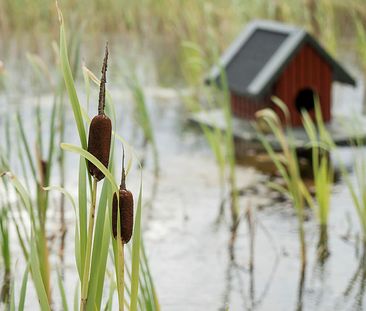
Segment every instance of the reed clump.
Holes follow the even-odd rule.
[[[104,102],[107,101],[106,112],[115,121],[114,108],[110,98],[105,99],[107,55],[104,60],[101,81],[96,82],[100,89],[98,114],[91,126],[88,147],[85,124],[90,120],[81,113],[83,109],[79,102],[68,56],[68,49],[62,15],[58,9],[60,24],[60,67],[63,79],[56,85],[51,84],[54,95],[54,102],[49,123],[49,129],[46,133],[49,137],[48,145],[44,143],[41,106],[37,105],[35,112],[36,125],[32,127],[36,139],[35,156],[32,150],[21,113],[16,112],[15,129],[17,135],[14,140],[10,116],[5,114],[5,149],[2,140],[0,148],[0,188],[5,188],[5,195],[0,195],[0,252],[5,270],[4,280],[6,284],[0,289],[0,298],[9,305],[3,307],[10,310],[22,310],[29,305],[27,289],[28,275],[33,280],[32,295],[32,303],[38,301],[40,310],[69,309],[70,297],[66,296],[65,285],[62,275],[63,264],[57,271],[57,284],[51,282],[54,269],[49,258],[55,248],[50,245],[48,214],[51,200],[47,197],[50,190],[57,190],[68,198],[75,212],[75,256],[76,268],[80,282],[76,285],[73,303],[75,311],[79,300],[81,310],[91,310],[114,309],[113,305],[116,282],[109,272],[108,261],[112,243],[113,251],[116,245],[111,228],[111,216],[112,194],[119,192],[113,174],[113,149],[115,138],[124,140],[114,133],[112,140],[112,123],[104,113]],[[159,310],[159,305],[142,243],[141,230],[142,177],[133,227],[131,222],[130,237],[126,236],[123,240],[133,239],[132,248],[131,264],[126,266],[126,282],[118,283],[117,290],[121,291],[120,284],[126,287],[127,298],[120,300],[120,311],[124,304],[129,304],[129,310]],[[60,144],[62,150],[76,153],[80,156],[77,199],[62,186],[51,186],[50,182],[55,155],[57,149],[55,141],[58,135],[62,142],[64,135],[57,131],[58,116],[64,129],[63,85],[64,81],[81,141],[81,147],[64,143]],[[17,235],[20,247],[24,255],[25,272],[20,286],[16,285],[13,276],[9,277],[12,265],[10,243],[13,232]],[[97,184],[104,176],[105,180],[97,200]],[[17,200],[13,202],[11,189],[7,185],[14,187]],[[109,296],[105,295],[105,286],[108,281],[110,292]],[[120,262],[115,255],[114,260],[116,267],[120,267]],[[37,73],[40,62],[32,62]],[[43,82],[45,73],[40,69],[40,77]],[[15,228],[14,232],[9,229],[9,220]],[[48,150],[48,156],[44,158],[44,150]],[[23,172],[16,172],[17,164]],[[91,208],[87,209],[88,201],[91,201]],[[103,149],[103,153],[98,152]]]
[[[186,102],[187,108],[193,112],[206,111],[213,109],[219,109],[225,124],[226,131],[221,131],[220,127],[217,123],[211,128],[200,122],[200,126],[209,145],[215,157],[217,166],[220,186],[220,198],[219,211],[216,223],[220,223],[225,213],[225,206],[228,205],[231,219],[230,230],[229,252],[231,260],[235,260],[234,248],[240,221],[239,190],[237,186],[235,149],[230,95],[226,73],[224,69],[219,63],[215,48],[215,63],[220,71],[219,82],[208,90],[203,84],[203,80],[201,76],[206,71],[210,63],[201,47],[193,42],[185,42],[182,46],[183,50],[184,61],[182,64],[182,69],[187,83],[193,84],[195,88],[195,92],[190,96],[186,98]],[[201,104],[202,94],[205,101],[204,105]]]
[[[294,137],[290,128],[285,130],[277,114],[272,109],[264,109],[257,112],[256,116],[275,137],[281,148],[281,153],[276,152],[271,144],[266,137],[263,128],[257,127],[258,131],[258,136],[263,146],[271,158],[281,176],[285,183],[285,187],[278,184],[271,183],[270,186],[276,190],[288,196],[293,203],[296,213],[298,221],[298,230],[300,246],[301,268],[301,276],[303,276],[306,268],[306,244],[304,224],[305,215],[304,212],[306,202],[309,200],[310,194],[301,176],[298,156],[296,152],[296,147]],[[277,98],[271,98],[275,103],[283,112],[287,119],[289,125],[289,113],[285,104]]]
[[[94,310],[101,310],[105,295],[104,287],[106,280],[109,280],[110,293],[107,303],[107,309],[114,309],[113,304],[114,289],[117,288],[119,310],[123,310],[124,306],[128,304],[128,309],[132,311],[139,309],[159,310],[159,305],[154,288],[145,256],[140,256],[140,250],[143,250],[141,230],[142,196],[142,176],[140,180],[140,188],[137,201],[133,226],[131,260],[130,265],[125,264],[122,241],[117,231],[117,239],[113,239],[112,224],[112,214],[113,194],[119,192],[113,173],[114,168],[113,157],[116,139],[126,143],[117,133],[112,132],[110,147],[110,154],[108,167],[102,163],[103,159],[88,152],[86,133],[84,122],[88,120],[82,110],[78,97],[68,58],[68,50],[62,12],[58,7],[60,26],[60,45],[61,67],[63,76],[73,112],[79,135],[81,146],[77,146],[65,143],[61,144],[61,149],[76,153],[80,156],[79,169],[78,225],[77,226],[78,232],[75,249],[75,256],[81,287],[81,294],[80,304],[81,309]],[[106,106],[106,110],[112,121],[116,119],[115,109],[112,100],[105,88],[105,77],[101,77],[104,82],[98,80],[92,72],[84,69],[84,77],[88,98],[89,94],[89,78],[100,88],[100,103]],[[95,165],[105,178],[97,201],[97,195],[96,186],[98,182],[96,173],[92,184],[87,172],[89,171],[85,159]],[[110,277],[109,270],[107,266],[111,243],[113,250],[113,260],[117,278]],[[89,224],[87,220],[87,200],[88,188],[90,189],[92,205],[89,214]],[[94,216],[94,210],[98,210],[95,216],[95,227],[93,230]],[[124,299],[124,287],[126,287],[127,299]],[[125,283],[124,268],[127,272]],[[105,65],[102,73],[106,71],[106,60]],[[76,295],[75,302],[80,298]]]
[[[305,183],[304,178],[301,174],[300,169],[300,160],[297,154],[297,148],[301,147],[295,144],[294,136],[291,128],[284,129],[277,115],[273,110],[267,109],[258,112],[257,116],[265,128],[258,126],[259,137],[262,143],[275,165],[285,183],[285,187],[270,182],[271,187],[280,192],[289,196],[293,203],[298,216],[299,228],[299,236],[301,247],[303,269],[304,269],[306,260],[306,252],[304,223],[304,210],[306,203],[314,210],[319,227],[318,254],[318,258],[321,263],[329,256],[328,243],[328,222],[330,210],[330,199],[332,192],[334,180],[334,170],[331,164],[330,157],[330,152],[335,145],[325,125],[323,120],[319,98],[315,97],[315,120],[313,120],[307,111],[302,111],[302,122],[309,141],[308,147],[311,152],[311,164],[313,173],[314,189],[314,199]],[[273,133],[281,148],[281,153],[277,153],[264,134],[266,130]],[[273,98],[274,102],[283,112],[289,125],[289,113],[287,107],[282,101],[277,98]]]
[[[360,227],[362,231],[362,240],[364,248],[366,249],[366,167],[365,140],[363,134],[363,119],[355,118],[350,123],[344,124],[344,131],[354,138],[350,143],[354,163],[353,166],[354,177],[342,162],[340,163],[341,175],[346,185],[351,196],[352,201],[360,223]]]
[[[308,200],[308,204],[314,209],[319,228],[318,251],[318,258],[321,263],[329,256],[328,241],[328,222],[330,211],[330,200],[333,188],[334,178],[335,175],[330,158],[330,152],[335,146],[335,145],[324,123],[320,105],[319,98],[315,96],[314,100],[315,104],[315,121],[312,120],[308,112],[304,111],[302,113],[303,125],[309,139],[311,152],[311,160],[313,172],[315,196],[315,200]]]
[[[110,152],[112,128],[111,121],[104,113],[105,105],[105,92],[106,76],[108,57],[108,43],[105,49],[105,54],[102,67],[102,77],[100,83],[98,110],[98,115],[93,118],[89,127],[88,148],[88,152],[101,162],[104,167],[108,168]],[[89,282],[89,278],[91,262],[95,214],[97,190],[97,182],[101,180],[105,177],[104,173],[89,160],[87,163],[90,175],[93,176],[92,199],[89,214],[88,232],[87,239],[84,271],[82,279],[82,286],[80,310],[86,310],[87,305]]]

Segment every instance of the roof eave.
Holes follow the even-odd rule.
[[[318,41],[314,39],[311,35],[307,34],[304,41],[312,45],[317,51],[332,68],[333,74],[333,78],[332,76],[333,81],[336,81],[341,83],[348,84],[354,86],[356,86],[356,82],[354,78],[348,73],[346,69],[344,69],[342,65],[337,62],[322,46]]]
[[[341,83],[350,85],[354,87],[358,86],[357,85],[357,83],[352,76],[349,75],[347,71],[342,68],[343,71],[342,74],[338,73],[339,72],[334,72],[333,77],[333,81],[336,81]]]

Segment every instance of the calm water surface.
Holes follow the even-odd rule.
[[[224,310],[228,307],[232,310],[364,310],[365,272],[357,269],[363,262],[363,252],[358,242],[360,229],[349,193],[342,182],[336,185],[332,199],[329,227],[329,244],[331,256],[323,264],[319,264],[316,259],[316,246],[318,238],[318,230],[313,213],[309,211],[305,226],[308,250],[308,263],[303,286],[300,281],[300,266],[296,216],[292,207],[287,201],[274,200],[275,195],[266,186],[267,177],[249,167],[237,166],[238,187],[246,190],[240,201],[242,218],[235,247],[236,262],[230,262],[228,249],[230,218],[228,212],[219,226],[215,224],[218,212],[221,195],[214,158],[200,132],[188,126],[186,122],[187,117],[178,90],[158,88],[156,72],[151,64],[151,60],[148,55],[135,69],[146,85],[146,95],[158,146],[161,171],[158,179],[154,178],[151,150],[142,148],[142,134],[136,124],[130,95],[126,91],[125,83],[116,70],[111,73],[109,86],[116,106],[117,116],[116,130],[134,146],[140,156],[146,156],[146,166],[143,177],[145,202],[143,226],[149,262],[163,310]],[[34,140],[34,127],[31,115],[37,100],[36,94],[28,89],[29,84],[19,76],[21,91],[16,92],[17,86],[12,83],[12,91],[7,95],[0,95],[1,128],[7,116],[12,118],[15,110],[19,107],[24,119],[24,125],[31,144]],[[64,268],[67,297],[73,297],[77,277],[74,259],[73,240],[74,216],[72,209],[69,205],[66,214],[68,229]],[[355,89],[336,87],[334,91],[334,112],[341,114],[358,113],[361,109],[363,87],[362,83]],[[77,157],[68,153],[66,169],[67,189],[76,196],[77,178]],[[12,263],[19,268],[15,274],[16,288],[20,285],[24,265],[16,237],[12,233],[12,247],[16,254]],[[68,143],[78,143],[71,109],[65,111],[67,125],[65,138]],[[50,235],[58,233],[58,196],[54,194],[50,214]],[[53,97],[43,93],[40,98],[45,125],[48,121]],[[250,236],[245,214],[249,208],[254,222],[254,253],[250,251]],[[129,187],[137,195],[139,182],[135,164],[128,180]],[[344,149],[339,153],[347,163],[352,164],[352,155],[348,149]],[[95,90],[90,105],[90,117],[96,110],[97,94]],[[59,241],[57,237],[49,242],[53,252],[57,253]],[[34,292],[30,286],[28,297],[35,302]],[[15,59],[11,57],[10,66],[17,67]],[[254,260],[253,270],[249,268],[251,255]],[[56,170],[53,185],[58,183],[58,174]],[[54,266],[58,265],[58,258],[53,256]],[[58,288],[54,285],[55,296],[58,296]],[[128,68],[126,64],[120,64],[118,68]],[[357,70],[350,68],[357,76]],[[78,90],[84,90],[81,83]],[[84,104],[85,96],[81,95]],[[116,59],[111,62],[118,63]]]

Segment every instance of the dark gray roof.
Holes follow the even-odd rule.
[[[310,44],[323,58],[332,68],[333,76],[333,80],[348,84],[355,85],[355,81],[346,70],[331,57],[310,34],[301,28],[270,21],[254,21],[248,25],[245,29],[226,51],[220,59],[219,66],[214,66],[206,80],[207,83],[214,81],[219,84],[220,76],[220,68],[225,69],[229,89],[237,94],[255,97],[261,97],[267,95],[271,87],[280,75],[287,64],[301,47],[306,43]]]

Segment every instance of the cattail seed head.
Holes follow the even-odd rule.
[[[105,100],[105,90],[106,76],[108,56],[108,45],[106,45],[105,56],[103,63],[102,72],[102,77],[100,83],[100,88],[98,110],[98,115],[93,118],[91,122],[89,130],[88,145],[88,152],[95,156],[106,168],[108,168],[109,160],[112,127],[111,120],[104,114]],[[88,171],[93,177],[99,181],[104,178],[104,174],[93,164],[88,160]]]
[[[106,115],[97,115],[92,119],[89,130],[88,148],[88,152],[92,154],[108,169],[110,151],[111,137],[112,126],[111,121]],[[99,181],[104,178],[104,174],[92,163],[88,160],[88,169],[90,174]]]
[[[132,193],[128,190],[124,189],[120,189],[118,194],[119,196],[119,202],[120,224],[120,229],[121,239],[124,244],[128,243],[131,238],[133,230],[133,197]],[[116,192],[113,197],[112,210],[112,230],[114,238],[118,237],[117,236],[118,212],[118,202]]]
[[[133,196],[131,192],[126,189],[126,175],[124,165],[124,160],[125,156],[124,149],[123,147],[122,166],[121,182],[118,197],[119,195],[119,205],[118,203],[116,192],[113,197],[112,208],[112,230],[114,238],[116,238],[118,233],[117,226],[118,228],[118,210],[120,214],[120,229],[121,239],[124,244],[128,243],[131,238],[133,230]]]

